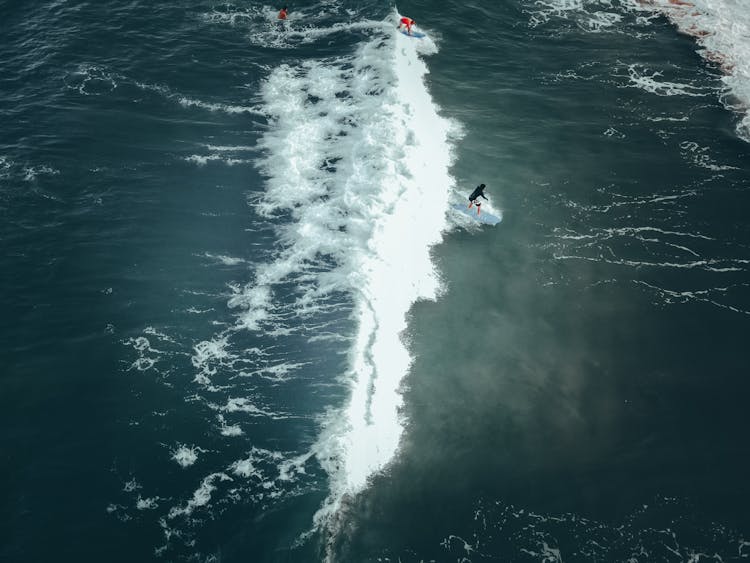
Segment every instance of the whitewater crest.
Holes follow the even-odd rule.
[[[419,299],[434,299],[440,291],[440,280],[430,257],[430,248],[442,239],[453,181],[450,175],[452,123],[440,116],[424,82],[429,69],[419,55],[437,50],[431,41],[417,41],[396,33],[387,25],[383,34],[363,44],[350,59],[308,61],[298,66],[282,65],[271,74],[263,88],[264,107],[272,124],[260,143],[265,155],[260,167],[268,179],[266,193],[256,205],[257,213],[277,220],[281,245],[275,260],[257,268],[254,281],[237,294],[231,304],[242,309],[239,322],[250,330],[272,325],[276,330],[289,313],[280,312],[274,296],[276,286],[295,279],[299,288],[292,306],[294,317],[308,315],[322,308],[333,293],[346,292],[353,298],[356,333],[349,352],[348,372],[343,376],[351,393],[344,408],[331,408],[313,452],[329,476],[330,494],[314,519],[318,525],[330,524],[346,498],[364,489],[371,475],[383,469],[395,456],[404,426],[399,413],[402,400],[399,389],[412,361],[402,339],[409,309]]]

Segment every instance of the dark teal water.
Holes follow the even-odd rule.
[[[738,117],[719,104],[720,74],[696,56],[694,44],[661,19],[644,20],[627,2],[604,6],[622,18],[599,30],[581,25],[597,2],[563,14],[528,1],[486,7],[451,2],[398,5],[435,37],[440,52],[428,58],[428,88],[442,115],[462,125],[453,171],[459,192],[485,181],[492,203],[503,210],[503,223],[482,231],[451,230],[432,252],[446,290],[438,299],[414,305],[406,334],[414,364],[403,385],[406,429],[397,459],[361,495],[347,502],[335,530],[305,536],[329,491],[328,476],[313,457],[298,461],[317,441],[324,413],[345,403],[349,387],[341,380],[353,331],[351,296],[333,293],[328,307],[299,318],[292,309],[311,272],[296,273],[277,287],[276,330],[236,331],[240,297],[259,265],[275,260],[283,246],[277,218],[262,217],[254,206],[268,186],[257,143],[271,127],[260,90],[276,66],[345,58],[373,32],[354,24],[386,19],[394,8],[361,1],[295,4],[287,37],[274,26],[275,6],[200,3],[159,6],[137,2],[6,2],[0,8],[3,24],[0,111],[0,341],[0,478],[0,559],[11,561],[319,561],[515,561],[740,560],[750,555],[748,421],[745,348],[750,320],[750,254],[748,145],[733,132]],[[633,79],[658,72],[657,81],[683,85],[675,95],[649,91]]]

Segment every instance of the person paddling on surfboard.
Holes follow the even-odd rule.
[[[406,30],[409,35],[411,35],[411,28],[416,24],[415,20],[412,19],[407,17],[402,17],[399,24],[397,28],[399,31],[404,26]]]
[[[483,193],[486,187],[485,184],[482,183],[473,191],[469,197],[469,209],[474,205],[476,205],[477,211],[477,215],[481,214],[480,213],[481,207],[481,201],[479,201],[479,197],[481,197],[488,201],[488,199]]]

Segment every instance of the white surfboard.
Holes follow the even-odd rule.
[[[502,218],[498,215],[495,215],[483,209],[480,214],[477,214],[476,205],[468,209],[468,205],[458,204],[454,204],[453,208],[481,224],[496,225],[501,222]]]

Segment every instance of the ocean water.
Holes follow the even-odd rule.
[[[0,561],[393,562],[461,561],[741,561],[750,557],[747,334],[750,327],[750,172],[750,15],[741,0],[515,0],[493,4],[418,1],[402,4],[330,0],[291,5],[287,22],[277,22],[274,4],[37,1],[0,3],[0,242],[0,422]],[[481,225],[454,210],[480,182],[488,185],[484,209],[504,217],[498,226]],[[418,40],[395,32],[399,12],[413,17],[427,38]]]

